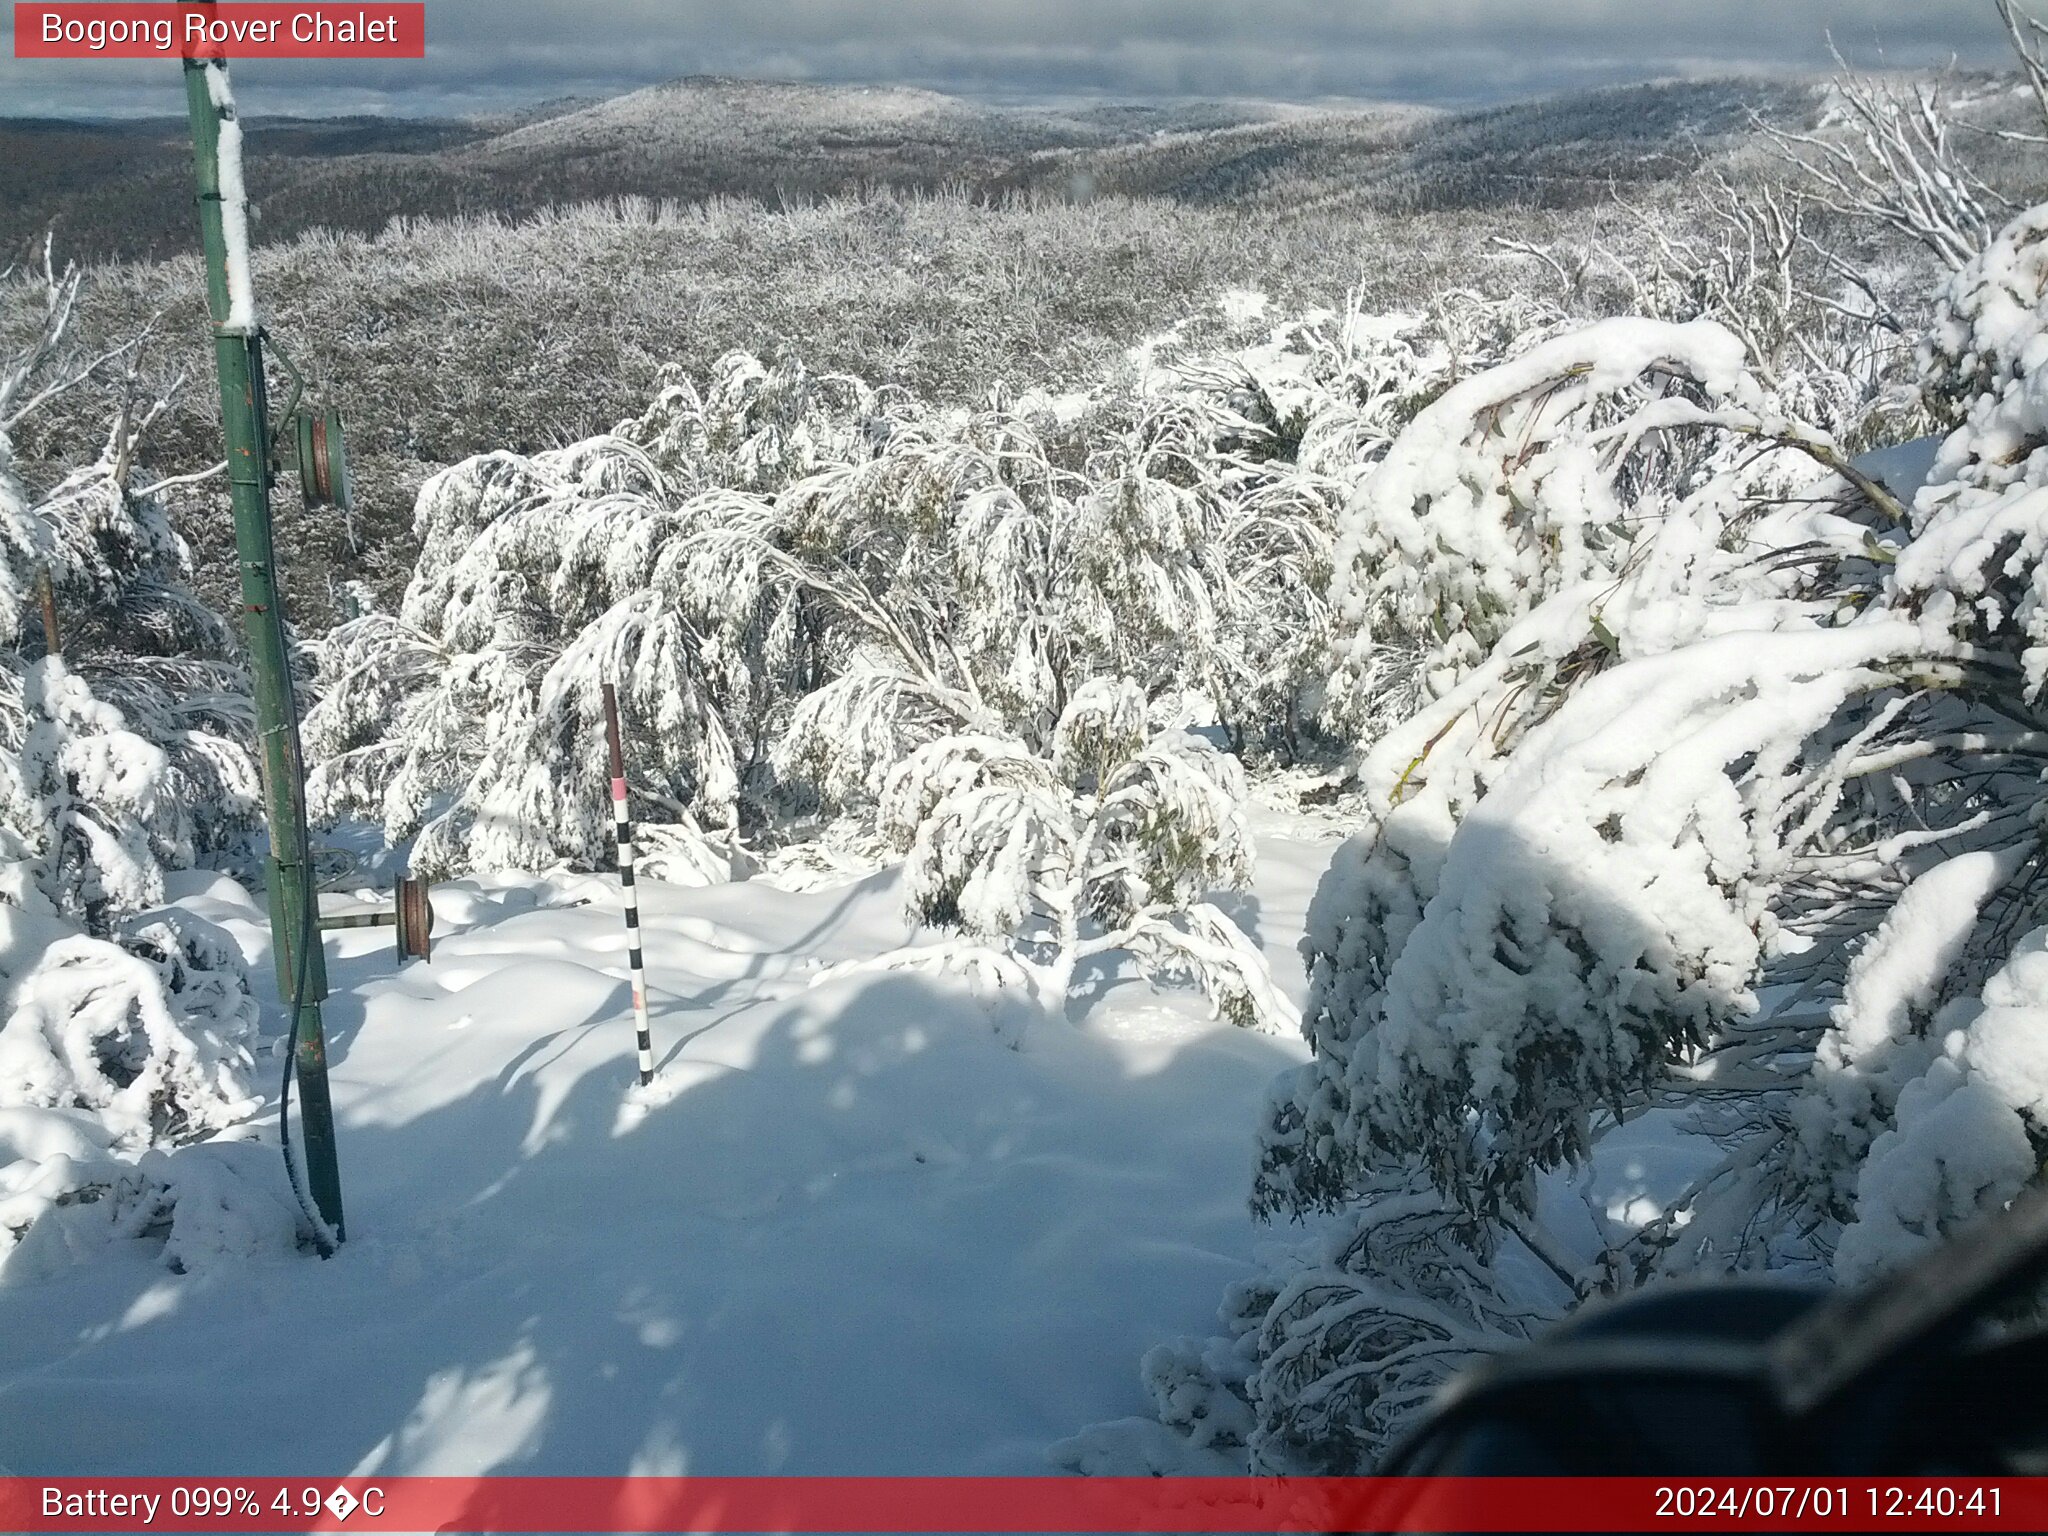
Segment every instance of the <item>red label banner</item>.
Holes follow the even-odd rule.
[[[0,1478],[0,1529],[15,1532],[703,1532],[1384,1532],[1859,1531],[2048,1530],[2048,1479],[1418,1478],[1043,1478],[229,1478]]]
[[[205,3],[27,3],[17,0],[14,7],[14,57],[67,59],[196,57],[269,58],[424,58],[425,49],[425,3]]]

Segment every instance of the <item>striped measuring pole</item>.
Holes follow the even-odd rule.
[[[623,895],[637,1041],[639,1080],[643,1086],[652,1082],[654,1068],[635,877],[634,855],[618,712],[614,687],[608,683],[602,686],[616,835],[616,862]]]

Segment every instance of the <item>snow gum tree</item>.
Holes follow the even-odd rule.
[[[1020,981],[1047,1011],[1064,1013],[1078,966],[1096,956],[1129,954],[1151,975],[1192,979],[1220,1015],[1239,1025],[1275,1031],[1293,1022],[1292,1010],[1272,983],[1264,959],[1240,926],[1209,898],[1247,883],[1252,862],[1241,771],[1234,759],[1186,731],[1149,732],[1143,694],[1131,680],[1096,679],[1077,691],[1055,728],[1049,756],[1002,737],[943,736],[912,753],[889,774],[880,806],[881,829],[906,853],[906,898],[913,919],[959,932],[959,940],[887,954],[872,964],[951,966],[1000,982]]]
[[[1225,363],[1178,355],[1068,431],[1040,405],[996,395],[978,409],[937,412],[890,391],[733,355],[702,388],[674,376],[643,415],[602,438],[544,455],[483,455],[430,481],[417,503],[421,562],[396,614],[365,613],[330,636],[308,736],[315,802],[329,814],[372,814],[430,872],[497,864],[602,863],[607,834],[596,699],[612,681],[627,712],[630,790],[671,875],[724,879],[747,842],[797,835],[820,815],[867,828],[909,859],[917,910],[1062,1006],[1077,963],[1111,949],[1196,977],[1231,1017],[1269,1025],[1282,1011],[1247,939],[1206,894],[1243,881],[1242,768],[1179,728],[1201,724],[1246,757],[1310,751],[1326,729],[1328,594],[1340,505],[1425,392],[1440,391],[1512,331],[1486,301],[1465,297],[1430,318],[1320,314]],[[1077,743],[1113,718],[1120,757],[1092,765]]]
[[[8,834],[18,863],[11,887],[26,901],[28,891],[100,935],[117,919],[161,900],[163,870],[187,866],[203,855],[232,855],[253,820],[256,792],[244,679],[233,658],[226,626],[189,591],[189,552],[171,526],[156,485],[144,484],[137,465],[142,440],[165,402],[146,399],[131,363],[99,457],[38,492],[24,484],[12,465],[11,431],[115,357],[78,361],[66,348],[78,277],[52,269],[46,251],[43,271],[21,278],[39,297],[41,328],[0,373],[0,684],[0,742]],[[47,592],[61,632],[61,657],[52,651],[38,592]]]
[[[248,1083],[257,1018],[239,953],[212,923],[162,908],[166,874],[208,857],[233,861],[258,803],[246,690],[224,623],[190,593],[188,551],[137,466],[143,438],[165,402],[146,399],[131,363],[99,458],[34,491],[14,469],[11,433],[27,417],[132,349],[81,362],[66,347],[78,278],[45,267],[24,279],[36,296],[42,324],[22,352],[0,363],[0,1261],[10,1273],[58,1260],[93,1230],[131,1235],[177,1220],[167,1179],[142,1168],[159,1150],[218,1135],[244,1119],[257,1103]],[[43,592],[61,633],[46,627]]]
[[[315,803],[331,814],[373,814],[431,870],[595,858],[604,840],[593,701],[608,674],[629,707],[638,819],[674,827],[709,875],[734,845],[808,809],[873,811],[888,773],[920,745],[957,731],[1015,739],[1044,754],[1074,693],[1096,678],[1135,678],[1163,721],[1193,696],[1242,751],[1300,751],[1319,727],[1326,580],[1343,477],[1291,457],[1286,422],[1339,415],[1317,452],[1376,433],[1398,375],[1386,355],[1416,346],[1404,328],[1365,328],[1353,317],[1289,331],[1236,373],[1188,374],[1111,412],[1079,457],[1050,447],[1044,418],[1017,401],[939,414],[886,390],[733,355],[702,389],[673,377],[647,411],[606,437],[543,455],[485,454],[433,479],[417,502],[421,562],[396,614],[363,614],[325,642],[321,699],[306,723]]]
[[[1927,354],[1935,387],[1978,391],[1911,503],[1871,480],[1746,367],[1742,344],[1716,324],[1615,323],[1544,341],[1427,405],[1360,483],[1338,528],[1336,690],[1373,729],[1356,758],[1366,826],[1332,864],[1309,917],[1311,1061],[1274,1085],[1255,1199],[1268,1214],[1335,1213],[1332,1232],[1225,1302],[1226,1337],[1147,1360],[1161,1415],[1152,1430],[1113,1425],[1069,1449],[1084,1462],[1121,1438],[1149,1465],[1222,1450],[1272,1470],[1367,1470],[1433,1379],[1590,1295],[1662,1273],[1793,1266],[1857,1279],[1999,1203],[2035,1176],[2042,1143],[2036,870],[2040,855],[2035,418],[2026,349],[2048,326],[2026,217],[1955,278]],[[1577,1193],[1610,1135],[1641,1121],[1707,1149],[1695,1177],[1625,1223]],[[1412,682],[1387,671],[1404,646],[1418,659]]]
[[[2041,616],[2048,534],[2048,426],[2035,373],[2043,334],[2048,334],[2048,216],[2034,208],[2010,223],[1953,278],[1923,352],[1933,386],[1967,402],[1912,510],[1914,534],[1893,565],[1887,600],[1918,623],[1925,647],[1962,657],[1958,690],[1970,712],[1893,752],[1908,761],[1968,762],[1975,796],[1945,785],[1933,791],[1972,813],[1967,835],[1942,844],[1943,859],[1917,870],[1857,963],[1823,1048],[1821,1077],[1805,1107],[1808,1145],[1846,1122],[1858,1126],[1850,1145],[1867,1149],[1860,1160],[1812,1156],[1833,1177],[1829,1210],[1844,1221],[1835,1267],[1852,1279],[1889,1267],[2035,1180],[2048,1131],[2040,1042],[2047,1024],[2038,890],[2042,827],[2042,692],[2048,684],[2048,629]]]
[[[727,715],[744,713],[753,664],[769,665],[750,616],[731,613],[733,593],[704,586],[705,570],[673,559],[683,534],[748,505],[739,497],[696,498],[670,509],[662,471],[631,441],[615,436],[530,460],[501,454],[470,461],[430,481],[419,502],[422,560],[397,615],[366,614],[332,633],[322,655],[326,691],[307,721],[311,797],[328,814],[371,811],[394,841],[416,836],[415,866],[425,874],[475,867],[546,867],[566,860],[599,863],[608,839],[601,685],[618,686],[635,785],[650,827],[672,828],[679,870],[719,868],[698,818],[732,828],[738,782]]]

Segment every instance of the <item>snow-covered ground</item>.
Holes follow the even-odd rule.
[[[616,884],[608,879],[465,881],[440,889],[434,962],[395,967],[386,929],[329,935],[334,995],[326,1009],[350,1240],[331,1261],[285,1251],[173,1274],[152,1240],[66,1268],[23,1267],[0,1281],[0,1463],[19,1473],[1026,1473],[1047,1471],[1046,1447],[1088,1424],[1142,1409],[1135,1361],[1162,1337],[1211,1329],[1218,1297],[1267,1240],[1245,1209],[1262,1088],[1305,1048],[1210,1021],[1197,998],[1105,973],[1069,1023],[996,1021],[951,980],[878,973],[810,985],[823,965],[879,952],[905,939],[894,875],[884,872],[830,889],[790,893],[762,881],[702,889],[645,887],[643,907],[662,1093],[633,1104],[633,1043]],[[1261,809],[1261,878],[1249,919],[1297,999],[1302,912],[1337,830]],[[181,903],[225,924],[259,961],[266,942],[260,914],[231,882],[183,876]]]

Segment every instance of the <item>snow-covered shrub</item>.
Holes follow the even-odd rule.
[[[171,1219],[181,1181],[196,1169],[186,1156],[212,1157],[211,1140],[241,1125],[259,1104],[251,1083],[257,1012],[238,953],[219,928],[172,908],[129,920],[112,940],[88,937],[61,918],[0,903],[0,1261],[12,1274],[17,1242],[29,1250],[32,1265],[48,1266],[54,1252],[86,1237],[74,1228],[84,1219],[94,1236],[139,1235]],[[282,1171],[273,1148],[263,1148],[258,1211],[275,1202]],[[197,1206],[183,1216],[185,1247],[197,1244],[204,1221]],[[286,1245],[296,1234],[296,1207],[286,1204]],[[188,1263],[175,1242],[168,1259]]]
[[[2048,1136],[2048,1074],[2040,1041],[2048,1038],[2038,883],[2044,822],[2039,707],[2048,674],[2048,415],[2037,374],[2048,317],[2048,214],[2036,207],[2012,221],[1952,279],[1922,353],[1932,387],[1961,401],[1960,424],[1946,439],[1911,511],[1912,539],[1897,554],[1885,601],[1920,624],[1926,648],[1960,658],[1950,717],[1899,749],[1900,769],[1930,761],[1937,777],[1967,762],[1971,776],[1937,788],[1947,816],[1974,812],[1942,862],[1916,874],[1857,961],[1821,1052],[1816,1084],[1802,1104],[1801,1146],[1828,1216],[1842,1228],[1834,1265],[1848,1279],[1888,1268],[2034,1181]],[[1864,1155],[1844,1159],[1842,1140]]]
[[[97,933],[160,898],[162,872],[208,856],[232,855],[253,821],[258,795],[246,688],[225,623],[189,591],[190,557],[154,487],[142,484],[136,456],[164,400],[143,405],[138,378],[131,369],[98,457],[39,493],[14,472],[11,434],[25,418],[76,385],[64,350],[79,280],[49,267],[40,274],[41,324],[24,349],[0,366],[0,802],[0,859],[9,862],[8,899],[21,900],[28,886]],[[62,659],[49,655],[41,593],[46,591],[59,625]]]
[[[2040,1142],[2048,1137],[2048,1048],[2042,1027],[2048,1019],[2048,929],[2037,928],[2026,935],[1976,998],[1958,1000],[1935,1016],[1930,1031],[1939,1042],[1938,1054],[1898,1090],[1889,1107],[1889,1126],[1871,1139],[1858,1173],[1852,1216],[1842,1231],[1834,1259],[1837,1275],[1852,1282],[1895,1266],[1987,1211],[1998,1209],[2040,1176]]]
[[[1251,1466],[1341,1476],[1373,1462],[1418,1410],[1459,1370],[1521,1339],[1559,1314],[1555,1297],[1511,1300],[1513,1270],[1461,1214],[1436,1195],[1395,1186],[1379,1192],[1338,1228],[1293,1255],[1288,1267],[1232,1290],[1225,1303],[1225,1321],[1254,1345],[1256,1361],[1243,1386],[1255,1421],[1245,1440]]]
[[[1901,555],[1895,582],[1902,601],[1916,609],[1931,628],[1997,651],[2021,669],[2027,699],[2038,699],[2048,672],[2048,474],[2048,400],[2038,373],[2040,338],[2048,325],[2048,205],[2015,218],[1951,283],[1923,352],[1933,387],[1966,400],[1961,425],[1947,437],[1913,510],[1915,539]]]
[[[813,375],[794,357],[767,363],[747,353],[734,351],[717,360],[703,395],[678,368],[664,368],[660,393],[638,419],[620,426],[619,435],[643,448],[679,488],[689,492],[722,488],[770,495],[822,469],[864,458],[866,449],[888,433],[897,400],[849,375]]]
[[[1153,697],[1196,691],[1233,726],[1292,715],[1322,626],[1319,574],[1327,568],[1331,496],[1302,477],[1217,462],[1212,439],[1243,424],[1178,397],[1146,405],[1124,434],[1093,452],[1080,473],[1056,469],[1031,423],[992,412],[966,421],[950,440],[902,433],[861,471],[796,486],[783,500],[806,499],[786,566],[857,638],[832,681],[800,704],[779,755],[786,775],[815,779],[830,799],[871,798],[890,766],[921,740],[952,726],[1012,736],[1045,750],[1069,699],[1095,677],[1134,677]]]
[[[1467,1312],[1420,1327],[1401,1259],[1344,1259],[1287,1305],[1284,1271],[1200,1358],[1237,1362],[1251,1464],[1282,1470],[1365,1471],[1425,1388],[1408,1375],[1423,1357],[1490,1350],[1579,1296],[1675,1271],[1792,1264],[1858,1277],[2003,1199],[2030,1178],[2042,1132],[2036,991],[2025,872],[2036,866],[2039,745],[2033,729],[2033,512],[2023,349],[1950,444],[1910,514],[1745,369],[1742,345],[1714,323],[1615,324],[1544,342],[1428,405],[1358,488],[1339,528],[1339,684],[1377,726],[1356,763],[1367,828],[1338,855],[1309,916],[1311,1061],[1274,1085],[1255,1201],[1272,1214],[1333,1210],[1364,1224],[1417,1198],[1437,1211],[1431,1243]],[[1610,1132],[1653,1112],[1704,1149],[1696,1176],[1623,1224],[1598,1207],[1561,1222],[1559,1173],[1593,1167]],[[1377,654],[1382,635],[1410,641],[1426,660],[1421,688],[1404,691]],[[1968,315],[1973,271],[1953,289],[1949,312]]]
[[[1660,509],[1618,581],[1566,589],[1509,632],[1459,685],[1372,746],[1361,774],[1375,827],[1338,861],[1311,920],[1312,1030],[1319,1057],[1277,1101],[1264,1198],[1280,1206],[1338,1200],[1387,1151],[1424,1156],[1465,1201],[1506,1198],[1528,1169],[1583,1155],[1598,1105],[1620,1114],[1677,1063],[1692,1056],[1750,1007],[1754,966],[1773,941],[1774,910],[1790,878],[1805,872],[1866,746],[1890,721],[1875,698],[1919,652],[1916,632],[1898,621],[1837,627],[1843,596],[1869,581],[1865,525],[1828,514],[1745,520],[1728,483],[1718,480]],[[1333,1112],[1351,1130],[1328,1135]]]
[[[670,507],[666,480],[645,453],[621,438],[606,438],[528,460],[501,453],[470,461],[431,480],[420,496],[421,562],[398,615],[366,614],[335,630],[322,647],[323,696],[305,721],[315,812],[375,814],[394,842],[417,834],[415,864],[424,873],[601,861],[609,832],[602,684],[616,685],[639,820],[703,849],[698,822],[734,827],[739,774],[727,718],[746,722],[761,670],[780,659],[771,620],[750,611],[688,536],[754,506],[746,497],[712,494]]]
[[[415,508],[421,559],[397,613],[359,615],[325,642],[322,698],[306,723],[314,803],[327,814],[372,814],[395,841],[416,835],[424,869],[593,859],[602,844],[601,754],[591,736],[600,673],[619,683],[630,716],[637,820],[670,824],[707,869],[731,853],[689,829],[757,834],[816,809],[871,814],[889,770],[924,743],[961,731],[1014,739],[1043,754],[1070,698],[1096,677],[1133,677],[1167,717],[1215,720],[1243,756],[1316,752],[1324,737],[1329,580],[1339,506],[1415,409],[1555,312],[1458,293],[1416,316],[1316,312],[1230,354],[1165,347],[1128,394],[1110,390],[1071,420],[1039,399],[995,393],[980,409],[937,412],[896,392],[731,354],[701,389],[673,374],[647,410],[605,437],[535,456],[484,454],[428,481]]]
[[[9,894],[17,901],[29,901],[80,918],[93,931],[107,933],[115,916],[160,902],[165,860],[191,853],[163,836],[179,819],[164,752],[127,729],[120,712],[102,701],[56,657],[44,657],[15,672],[0,670],[0,793],[10,863]]]
[[[1695,384],[1710,401],[1730,396],[1745,379],[1740,341],[1710,321],[1682,326],[1616,319],[1539,343],[1510,362],[1452,386],[1414,417],[1355,495],[1340,528],[1333,595],[1339,664],[1332,690],[1340,710],[1360,724],[1390,709],[1396,719],[1479,663],[1515,622],[1559,591],[1616,574],[1634,546],[1645,509],[1634,505],[1638,489],[1685,491],[1689,463],[1671,460],[1672,388],[1679,383]]]
[[[180,1218],[176,1190],[208,1183],[176,1150],[236,1128],[258,1104],[249,1082],[257,1013],[238,952],[213,925],[161,906],[166,871],[237,853],[259,802],[246,688],[225,623],[191,595],[189,554],[158,495],[135,468],[143,437],[165,402],[140,407],[136,373],[129,371],[99,457],[35,491],[14,471],[11,433],[30,412],[61,396],[90,371],[64,353],[78,279],[52,271],[45,254],[39,328],[23,350],[0,365],[0,1258],[10,1275],[53,1263],[90,1239],[173,1227],[172,1262],[186,1264],[220,1243],[207,1239],[204,1194]],[[298,1218],[287,1206],[282,1227],[289,1242]]]
[[[703,393],[675,379],[642,417],[601,438],[540,456],[483,455],[430,480],[417,502],[421,561],[396,615],[364,614],[335,631],[323,649],[323,697],[306,722],[315,806],[329,814],[372,813],[395,841],[416,834],[425,869],[592,859],[602,844],[601,752],[591,736],[598,683],[616,681],[627,709],[642,820],[754,831],[807,806],[872,808],[888,770],[923,743],[959,730],[1015,738],[1042,752],[1072,695],[1094,678],[1132,676],[1160,706],[1197,694],[1243,750],[1303,751],[1321,708],[1326,576],[1344,478],[1294,462],[1292,431],[1335,413],[1345,424],[1319,439],[1324,457],[1386,417],[1400,377],[1386,359],[1415,345],[1404,327],[1347,327],[1341,346],[1322,324],[1283,330],[1237,375],[1196,376],[1139,397],[1071,454],[1054,452],[1045,418],[1014,402],[940,415],[887,392],[730,356]]]
[[[1752,176],[1734,180],[1719,166],[1705,166],[1694,177],[1696,194],[1673,207],[1636,207],[1616,199],[1621,225],[1611,236],[1569,254],[1503,237],[1495,242],[1517,256],[1539,260],[1556,273],[1575,255],[1580,281],[1595,279],[1614,290],[1620,313],[1677,324],[1709,319],[1738,337],[1750,368],[1779,410],[1824,432],[1831,441],[1851,453],[1926,431],[1929,417],[1912,376],[1912,347],[1899,339],[1907,317],[1924,308],[1927,273],[1920,262],[1858,262],[1814,231],[1826,215],[1811,200],[1805,177],[1795,172],[1792,185]]]
[[[374,814],[396,840],[419,833],[427,867],[590,857],[602,807],[583,792],[593,664],[645,683],[633,732],[654,756],[632,775],[644,819],[757,831],[810,807],[871,809],[890,768],[923,743],[960,730],[1015,738],[1042,752],[1072,693],[1096,677],[1134,677],[1165,712],[1192,695],[1243,755],[1310,753],[1322,741],[1329,578],[1339,505],[1420,403],[1554,313],[1462,293],[1415,317],[1322,312],[1278,326],[1266,341],[1220,356],[1166,348],[1130,394],[1107,393],[1072,423],[1034,399],[995,394],[981,409],[937,412],[894,392],[732,354],[701,389],[673,375],[647,410],[606,437],[540,455],[485,454],[428,481],[415,509],[422,558],[397,614],[359,616],[326,642],[323,698],[307,723],[315,802],[330,814]],[[669,725],[651,720],[657,699],[683,700]]]
[[[1047,1011],[1064,1013],[1078,966],[1095,955],[1128,954],[1150,975],[1192,979],[1220,1015],[1239,1025],[1276,1030],[1294,1021],[1255,944],[1210,897],[1245,885],[1252,865],[1241,770],[1233,759],[1187,731],[1148,731],[1144,695],[1131,680],[1098,679],[1078,691],[1055,728],[1048,756],[1013,739],[957,735],[938,738],[914,751],[889,774],[881,799],[880,827],[906,855],[905,896],[913,920],[959,932],[960,940],[886,954],[879,965],[951,965],[1003,980],[1018,979]]]
[[[27,1124],[0,1110],[0,1275],[11,1283],[54,1277],[68,1267],[101,1259],[112,1249],[142,1243],[171,1271],[183,1273],[293,1254],[302,1243],[303,1218],[274,1146],[232,1135],[176,1148],[150,1150],[133,1160],[112,1156],[99,1147],[84,1122],[50,1120]]]
[[[0,913],[7,964],[4,1068],[0,1088],[8,1106],[92,1111],[118,1150],[135,1151],[227,1128],[255,1106],[247,1081],[257,1013],[238,956],[219,930],[188,915],[162,915],[128,926],[117,943],[62,933],[61,921],[4,908]]]
[[[65,663],[101,700],[118,708],[128,729],[154,745],[165,758],[165,810],[178,819],[164,834],[178,864],[209,860],[236,863],[259,812],[260,788],[253,749],[254,723],[247,675],[239,660],[239,643],[222,617],[192,595],[190,550],[171,526],[165,506],[129,466],[143,425],[119,420],[100,459],[67,477],[36,510],[55,535],[51,567]]]
[[[1152,697],[1199,695],[1243,755],[1303,753],[1321,739],[1338,509],[1418,409],[1471,368],[1493,362],[1513,344],[1517,326],[1551,324],[1554,311],[1460,292],[1421,316],[1321,311],[1276,327],[1266,341],[1221,356],[1164,344],[1151,351],[1135,398],[1097,403],[1076,471],[1059,464],[1037,422],[1003,408],[893,436],[862,472],[796,486],[791,497],[817,490],[792,553],[799,578],[854,619],[863,643],[840,665],[840,676],[800,706],[780,755],[785,771],[819,782],[830,799],[872,796],[888,766],[921,741],[953,725],[1015,735],[1043,749],[1069,695],[1095,677],[1134,677]]]
[[[1094,1426],[1052,1449],[1054,1461],[1076,1471],[1128,1475],[1141,1469],[1156,1475],[1241,1474],[1349,1475],[1373,1464],[1419,1409],[1460,1370],[1527,1337],[1561,1315],[1561,1286],[1529,1284],[1471,1221],[1419,1181],[1392,1181],[1326,1231],[1295,1246],[1258,1276],[1229,1286],[1218,1314],[1226,1332],[1207,1339],[1179,1338],[1148,1351],[1139,1367],[1155,1416]]]
[[[1486,1208],[1508,1193],[1501,1180],[1585,1151],[1586,1117],[1600,1103],[1621,1107],[1745,1006],[1759,913],[1814,826],[1779,809],[1835,793],[1825,751],[1803,763],[1809,737],[1887,673],[1856,669],[1915,649],[1904,627],[1824,639],[1880,569],[1863,547],[1883,519],[1828,511],[1830,448],[1810,430],[1769,415],[1735,338],[1716,325],[1610,321],[1540,344],[1496,371],[1455,387],[1417,417],[1346,510],[1339,608],[1357,627],[1337,652],[1341,688],[1385,724],[1358,767],[1371,829],[1339,857],[1310,921],[1312,1062],[1277,1096],[1260,1200],[1272,1208],[1330,1204],[1367,1185],[1378,1157],[1426,1156],[1457,1198]],[[1386,659],[1378,631],[1420,638],[1421,688]],[[1788,488],[1803,499],[1774,511],[1759,502]]]
[[[1976,931],[2028,855],[2024,843],[2001,849],[1978,849],[1943,858],[1909,880],[1846,967],[1838,1001],[1827,1011],[1828,1026],[1815,1045],[1812,1073],[1790,1106],[1779,1180],[1787,1202],[1805,1207],[1832,1228],[1856,1222],[1857,1186],[1876,1140],[1885,1138],[1907,1088],[1933,1065],[1952,1033],[1944,1020],[1983,980],[1983,946]]]

